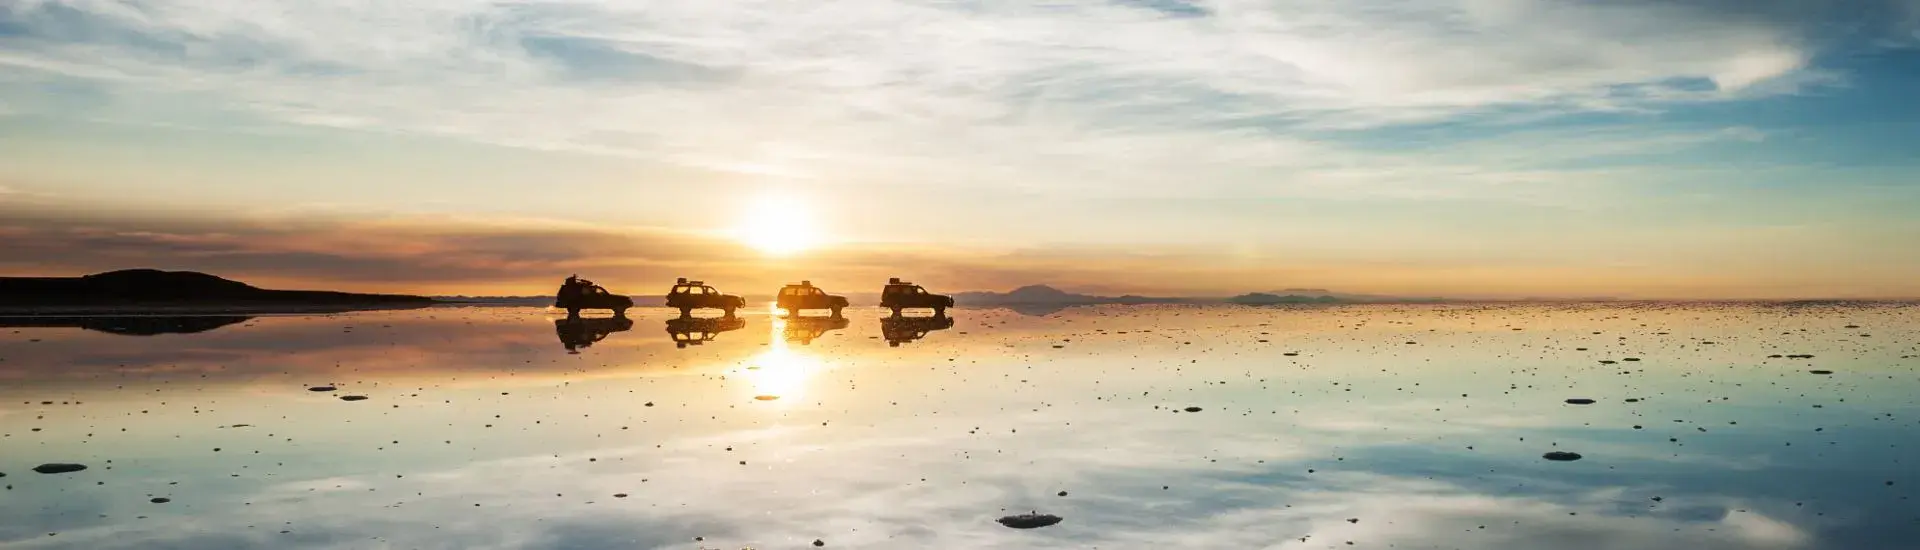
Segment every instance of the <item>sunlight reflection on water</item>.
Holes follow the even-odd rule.
[[[674,320],[676,311],[634,310],[632,321],[550,319],[541,308],[468,308],[180,322],[14,323],[0,338],[0,545],[22,548],[807,548],[815,538],[837,548],[1530,548],[1878,549],[1920,537],[1913,497],[1920,338],[1912,306],[1569,305],[1565,306],[1086,307],[1028,316],[1002,310],[955,310],[953,319],[887,318],[876,308],[850,308],[845,319],[749,314],[738,320]],[[1062,523],[1034,530],[1005,529],[993,520],[1031,511],[1062,516]],[[79,473],[37,474],[34,466],[65,461],[89,466]],[[1577,452],[1577,461],[1545,461],[1548,452]]]

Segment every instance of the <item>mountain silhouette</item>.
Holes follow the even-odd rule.
[[[431,305],[435,300],[418,296],[295,290],[270,290],[204,273],[147,269],[130,269],[75,277],[0,277],[0,308],[104,308],[127,309],[156,308],[312,308],[415,307]]]

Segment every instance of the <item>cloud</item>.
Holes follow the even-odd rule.
[[[206,271],[269,287],[321,287],[330,289],[461,294],[543,294],[566,273],[579,273],[605,282],[655,283],[689,275],[732,286],[729,291],[756,294],[800,278],[845,286],[887,278],[906,265],[936,276],[922,279],[965,288],[1009,288],[1039,280],[1096,281],[1105,268],[1034,252],[1011,256],[1003,252],[906,245],[848,245],[774,263],[752,249],[719,235],[641,227],[608,227],[539,220],[506,220],[445,217],[386,219],[301,211],[255,215],[203,212],[115,216],[111,207],[39,201],[32,204],[0,205],[0,233],[11,244],[0,251],[0,266],[13,275],[70,275],[133,267]],[[1116,260],[1145,267],[1168,257],[1161,254]]]
[[[1248,178],[1261,169],[1319,169],[1341,149],[1312,134],[1325,129],[1375,129],[1413,123],[1636,110],[1791,92],[1821,73],[1809,61],[1839,39],[1825,29],[1866,24],[1908,3],[1866,2],[1829,10],[1795,2],[1597,2],[1566,0],[1463,0],[1455,2],[1108,1],[931,3],[873,0],[829,4],[442,0],[403,3],[143,0],[30,0],[3,8],[0,63],[24,72],[93,82],[125,95],[222,104],[222,110],[299,125],[443,136],[519,147],[590,152],[811,180],[1113,187],[1177,174]]]
[[[1608,257],[1569,256],[1567,236],[1526,235],[1493,250],[1473,238],[1399,236],[1393,227],[1382,227],[1388,242],[1352,235],[1301,233],[1302,240],[1245,247],[1196,246],[1173,243],[1094,245],[1030,242],[1001,246],[937,246],[913,243],[840,243],[789,258],[769,258],[722,234],[548,220],[415,215],[384,217],[305,208],[260,212],[178,210],[145,212],[114,203],[68,202],[29,194],[19,202],[0,202],[0,271],[10,275],[71,275],[136,267],[205,271],[266,287],[467,295],[539,295],[551,292],[557,278],[573,272],[610,284],[616,291],[647,293],[650,285],[682,276],[704,278],[732,292],[758,296],[793,280],[809,279],[842,292],[858,293],[886,277],[904,276],[943,291],[1002,290],[1039,282],[1088,293],[1223,296],[1287,286],[1329,286],[1346,292],[1461,297],[1582,295],[1711,297],[1896,296],[1911,290],[1911,259],[1880,256],[1880,237],[1898,242],[1900,234],[1874,235],[1844,247],[1821,244],[1835,229],[1792,225],[1744,227],[1699,232],[1682,241],[1662,227],[1623,227],[1605,216],[1594,218],[1608,229],[1578,242],[1620,252]],[[1775,270],[1769,256],[1750,257],[1739,251],[1756,243],[1802,250],[1805,268]],[[1471,215],[1462,212],[1457,223],[1468,231],[1508,232],[1503,224],[1477,228]],[[1386,261],[1380,246],[1403,247]]]

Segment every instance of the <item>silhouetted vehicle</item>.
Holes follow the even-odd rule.
[[[849,303],[847,299],[841,296],[830,295],[812,285],[810,281],[804,281],[796,285],[787,285],[779,291],[776,301],[776,307],[787,311],[789,316],[797,316],[801,310],[812,309],[830,309],[833,317],[841,317],[842,311]]]
[[[677,348],[684,348],[690,345],[699,345],[712,340],[720,333],[744,328],[746,320],[735,317],[711,318],[700,318],[685,317],[666,321],[667,331]]]
[[[783,331],[785,340],[805,345],[822,336],[828,331],[843,329],[849,326],[850,321],[843,317],[792,317],[784,320],[785,325]]]
[[[554,320],[556,335],[569,353],[577,353],[579,348],[589,347],[605,338],[612,333],[627,331],[632,328],[633,321],[622,317],[604,318],[588,318],[571,317]]]
[[[949,329],[954,326],[954,319],[945,316],[923,317],[912,317],[894,316],[880,319],[882,332],[890,347],[897,347],[902,343],[914,341],[923,338],[930,332]]]
[[[745,307],[745,300],[739,296],[722,294],[717,290],[701,281],[690,281],[685,278],[679,278],[676,284],[666,296],[666,306],[679,309],[682,317],[690,316],[692,309],[722,309],[727,317],[733,317],[737,308]]]
[[[566,309],[570,317],[577,317],[581,309],[611,309],[617,317],[624,317],[625,311],[633,306],[633,301],[629,297],[608,292],[605,288],[586,280],[570,276],[557,293],[555,307]]]
[[[950,296],[929,293],[922,287],[909,282],[905,282],[898,278],[890,278],[881,295],[881,306],[891,309],[893,316],[899,316],[903,308],[929,308],[933,310],[936,317],[943,316],[946,309],[954,305],[954,301]]]

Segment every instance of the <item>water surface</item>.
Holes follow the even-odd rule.
[[[949,319],[888,319],[880,309],[849,309],[847,319],[676,319],[666,310],[636,310],[631,319],[564,320],[543,309],[473,308],[187,320],[0,320],[0,548],[811,548],[816,539],[829,548],[1178,548],[1845,549],[1920,548],[1920,423],[1920,324],[1911,305],[1598,305],[1249,307],[1085,307],[1058,311],[956,310]],[[994,520],[1032,510],[1065,518],[1051,527],[1015,531]],[[88,470],[57,475],[33,472],[42,463],[84,463]],[[1577,461],[1546,461],[1548,452],[1579,453]]]

